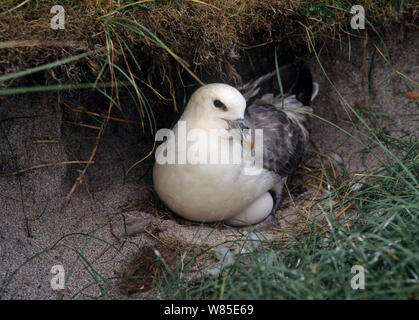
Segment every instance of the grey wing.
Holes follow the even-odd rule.
[[[264,168],[277,174],[282,177],[286,177],[296,169],[300,162],[309,138],[308,128],[304,122],[306,116],[287,111],[283,111],[270,104],[258,104],[249,106],[246,110],[245,118],[252,129],[263,129],[263,164]]]

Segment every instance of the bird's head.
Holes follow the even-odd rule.
[[[246,105],[246,101],[242,94],[235,88],[226,84],[213,83],[215,84],[204,85],[194,92],[189,101],[182,118],[186,121],[192,121],[197,126],[203,129],[226,129],[224,130],[237,129],[242,130],[248,128],[244,120],[244,116]]]

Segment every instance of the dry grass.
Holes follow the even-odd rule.
[[[153,277],[165,277],[162,273],[166,270],[159,268],[159,259],[156,255],[156,250],[158,251],[162,259],[167,263],[169,268],[174,268],[178,257],[177,253],[171,249],[164,246],[158,246],[155,248],[150,246],[146,246],[127,264],[126,269],[121,272],[121,278],[119,281],[118,286],[122,294],[129,296],[136,293],[144,293],[154,288]]]
[[[271,42],[283,41],[296,48],[305,43],[305,37],[294,37],[305,33],[301,23],[310,27],[314,34],[322,35],[322,40],[326,41],[324,35],[335,37],[345,36],[348,31],[351,15],[344,10],[349,11],[352,3],[364,5],[367,17],[378,31],[388,30],[395,22],[409,28],[415,28],[417,15],[414,1],[393,1],[292,1],[276,0],[272,1],[244,0],[183,0],[156,1],[150,0],[132,2],[116,0],[108,1],[87,0],[82,2],[64,1],[59,2],[66,10],[66,19],[65,30],[54,30],[50,28],[50,9],[57,1],[22,1],[18,8],[15,1],[5,0],[0,13],[0,71],[7,73],[67,57],[84,51],[102,48],[106,46],[104,22],[109,18],[122,17],[138,22],[155,34],[175,53],[191,65],[194,72],[201,70],[222,72],[230,77],[238,77],[231,62],[239,57],[243,49]],[[113,26],[114,30],[132,48],[139,60],[145,75],[151,76],[159,71],[158,78],[173,77],[177,73],[169,54],[146,38],[136,35],[122,27]],[[59,79],[80,80],[82,72],[80,66],[70,64],[61,67],[53,76]],[[93,73],[98,73],[96,64],[93,58],[86,63]],[[121,58],[121,52],[116,52],[116,61]]]

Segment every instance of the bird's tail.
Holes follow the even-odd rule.
[[[312,76],[310,70],[302,60],[278,68],[278,72],[275,70],[271,72],[253,80],[238,88],[242,93],[246,100],[248,105],[259,103],[268,103],[274,105],[279,109],[288,110],[296,112],[303,111],[312,111],[309,107],[314,98],[317,96],[319,89],[318,83],[312,81]]]
[[[284,112],[289,120],[300,127],[304,145],[308,143],[309,134],[311,126],[311,119],[310,115],[313,111],[310,105],[319,92],[319,85],[315,82],[313,82],[311,73],[309,69],[303,61],[297,61],[297,62],[285,65],[276,70],[262,76],[247,83],[239,89],[247,101],[247,107],[251,108],[258,105],[269,104]]]

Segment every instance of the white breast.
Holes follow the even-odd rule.
[[[153,170],[154,187],[157,193],[166,205],[175,212],[185,218],[196,221],[220,221],[234,217],[264,193],[273,187],[278,180],[277,176],[266,170],[262,170],[259,175],[244,175],[243,164],[162,164],[155,163]],[[231,147],[230,151],[238,150]],[[215,151],[210,149],[209,154]],[[189,143],[186,148],[190,147]]]

